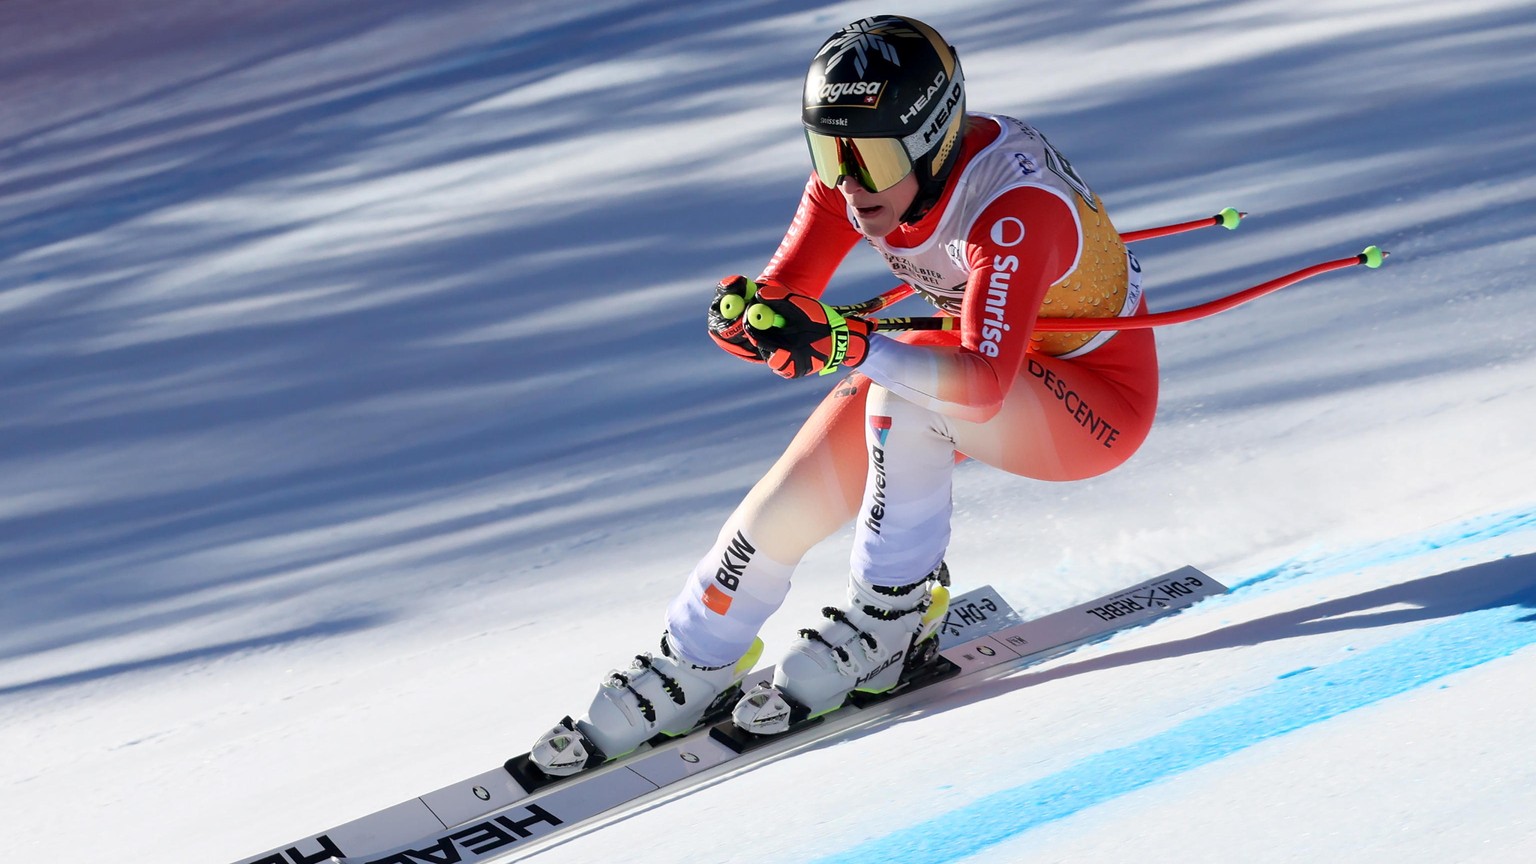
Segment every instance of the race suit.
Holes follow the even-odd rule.
[[[863,238],[884,258],[893,273],[960,325],[955,330],[873,335],[863,365],[824,399],[774,466],[735,510],[666,613],[674,645],[700,666],[733,664],[786,596],[795,565],[811,547],[854,519],[853,575],[875,586],[900,586],[920,580],[940,563],[949,544],[953,466],[967,457],[1023,477],[1064,482],[1098,475],[1123,463],[1144,441],[1156,412],[1158,368],[1151,329],[1034,332],[1037,317],[1098,318],[1145,314],[1139,265],[1124,245],[1099,199],[1037,129],[1011,117],[971,114],[959,159],[938,202],[922,217],[877,240],[862,236],[841,193],[811,175],[788,233],[758,280],[819,298],[842,259]]]

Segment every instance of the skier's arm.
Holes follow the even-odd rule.
[[[1047,290],[1075,270],[1081,246],[1081,231],[1074,207],[1058,193],[1043,187],[1027,186],[1009,190],[990,203],[975,222],[968,238],[967,260],[970,266],[961,318],[961,343],[958,347],[910,345],[876,333],[870,340],[869,351],[859,371],[911,402],[953,417],[982,423],[996,414],[1022,366],[1035,320]]]
[[[708,330],[715,343],[729,354],[750,362],[763,362],[763,358],[745,334],[742,313],[761,287],[772,286],[780,291],[818,297],[823,293],[833,273],[860,236],[849,221],[840,195],[824,186],[813,173],[809,179],[789,228],[770,262],[754,282],[738,275],[728,276],[717,285],[707,319]],[[721,303],[731,299],[733,309],[729,314],[724,311]]]
[[[772,258],[756,281],[762,284],[772,284],[796,293],[819,298],[824,292],[834,272],[861,236],[849,221],[845,202],[839,193],[826,187],[812,174],[809,178],[791,225]]]

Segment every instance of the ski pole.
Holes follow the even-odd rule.
[[[916,293],[914,288],[909,285],[903,283],[877,296],[858,303],[834,306],[832,307],[839,315],[863,317],[892,305]]]
[[[765,304],[757,304],[747,307],[745,300],[734,295],[727,295],[721,302],[721,314],[730,321],[745,312],[751,325],[756,329],[770,329],[783,326],[785,320]],[[830,307],[835,314],[845,317],[863,317],[887,307],[914,294],[916,289],[903,283],[881,294],[861,302]],[[905,329],[949,329],[919,326]],[[903,319],[890,318],[882,320],[890,321],[919,319]]]
[[[1216,226],[1234,231],[1248,214],[1228,206],[1210,217],[1134,231],[1120,235],[1123,242],[1129,243]],[[910,285],[902,284],[865,301],[831,307],[840,315],[863,317],[888,307],[917,293]],[[747,311],[749,301],[754,300],[755,290],[744,297],[729,295],[721,299],[720,307],[722,316],[732,321]],[[922,323],[930,320],[925,318],[888,318],[889,326],[884,329],[951,329],[953,327]],[[758,319],[766,325],[772,326],[772,319],[759,312]],[[935,317],[934,321],[941,322],[945,319]]]
[[[1220,226],[1234,231],[1248,214],[1228,206],[1212,216],[1201,219],[1133,231],[1121,235],[1122,241],[1129,243],[1216,226]],[[910,285],[902,284],[873,298],[859,303],[834,306],[835,311],[844,316],[865,316],[885,308],[914,294],[915,290]],[[952,329],[945,327],[929,327],[913,326],[905,329]],[[885,320],[893,321],[901,320],[916,321],[921,319],[899,319],[894,318]]]
[[[1209,227],[1220,226],[1234,231],[1248,214],[1228,206],[1213,216],[1202,219],[1128,232],[1121,235],[1122,241],[1129,243],[1191,231]]]
[[[907,284],[900,284],[886,292],[861,302],[831,307],[841,315],[862,317],[890,306],[914,294],[916,290]],[[730,294],[720,299],[720,311],[723,318],[733,320],[748,311],[748,302],[755,299],[756,291],[751,289],[746,297]]]
[[[1357,255],[1316,264],[1202,304],[1171,311],[1140,316],[1100,318],[1037,318],[1034,327],[1035,332],[1066,332],[1143,329],[1196,320],[1214,315],[1314,276],[1359,265],[1372,269],[1378,269],[1389,254],[1373,244]],[[871,319],[879,331],[930,330],[954,330],[959,319],[946,316]]]

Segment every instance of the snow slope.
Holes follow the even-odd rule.
[[[778,453],[825,385],[784,382],[720,355],[702,334],[702,300],[720,275],[757,269],[782,235],[807,168],[796,115],[800,75],[819,41],[844,21],[892,8],[865,3],[438,2],[12,0],[0,6],[0,695],[0,844],[14,860],[227,863],[492,767],[588,698],[601,673],[654,644],[663,608],[732,505]],[[1153,308],[1175,308],[1376,242],[1393,253],[1385,269],[1328,275],[1240,310],[1162,333],[1163,394],[1158,427],[1132,464],[1091,482],[1051,486],[962,466],[951,565],[960,584],[992,583],[1021,608],[1044,613],[1190,562],[1236,588],[1191,612],[985,687],[881,730],[782,761],[542,851],[542,861],[1522,861],[1536,857],[1536,702],[1528,684],[1536,670],[1536,353],[1528,276],[1536,249],[1536,9],[1517,0],[948,4],[918,0],[899,9],[934,23],[962,50],[974,108],[1028,117],[1068,153],[1126,230],[1238,207],[1256,214],[1240,229],[1142,243]],[[846,532],[815,549],[765,636],[772,652],[841,590]],[[855,252],[832,291],[848,301],[889,287],[876,261]]]

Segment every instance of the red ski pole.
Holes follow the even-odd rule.
[[[1220,226],[1230,230],[1235,230],[1248,213],[1238,211],[1228,206],[1215,215],[1202,219],[1128,232],[1121,235],[1123,241],[1129,243],[1211,227]]]
[[[1357,255],[1312,265],[1280,277],[1202,304],[1171,311],[1140,316],[1101,318],[1037,318],[1034,328],[1037,332],[1066,332],[1143,329],[1196,320],[1211,316],[1314,276],[1359,265],[1374,269],[1379,268],[1389,254],[1373,244]],[[958,319],[945,316],[873,319],[878,330],[952,330],[958,326]]]
[[[1228,207],[1218,213],[1206,218],[1134,231],[1121,235],[1123,241],[1128,243],[1217,226],[1235,230],[1247,213]],[[858,303],[835,306],[833,307],[840,315],[864,317],[894,304],[916,293],[910,285],[902,284],[877,296]],[[905,329],[951,329],[946,327],[937,328],[916,326]],[[884,319],[892,322],[900,320],[917,321],[924,319],[892,319]]]

